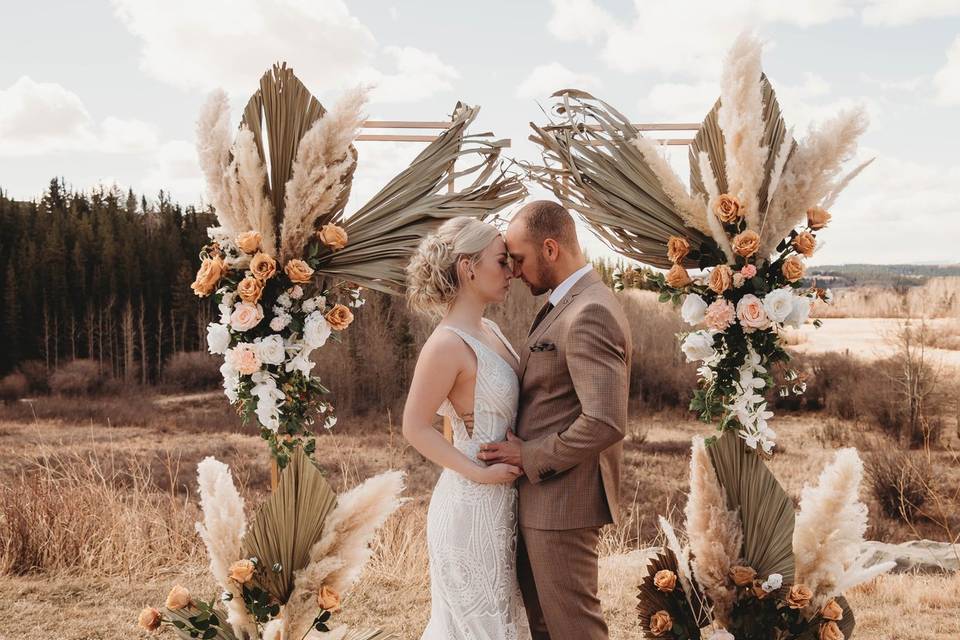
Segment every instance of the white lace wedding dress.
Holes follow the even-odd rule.
[[[517,490],[512,484],[477,484],[446,468],[441,474],[430,500],[427,522],[432,604],[430,621],[420,640],[523,640],[531,638],[516,578]],[[476,354],[477,366],[473,433],[469,434],[464,423],[447,399],[437,413],[450,417],[453,426],[454,446],[475,461],[482,443],[504,441],[507,430],[513,428],[517,411],[519,384],[515,369],[487,344],[458,328],[446,327],[459,335]],[[484,319],[485,323],[499,336],[514,358],[519,358],[494,322]]]

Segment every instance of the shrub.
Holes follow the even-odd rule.
[[[26,377],[29,387],[30,393],[45,393],[49,392],[49,373],[45,362],[38,360],[30,360],[19,363],[18,370]]]
[[[165,386],[182,391],[208,390],[218,388],[222,383],[222,377],[220,371],[220,358],[203,351],[181,352],[173,354],[167,361],[164,368],[162,378]]]
[[[104,380],[97,362],[91,359],[77,359],[67,363],[55,371],[49,378],[49,387],[52,392],[65,395],[85,395],[98,392]]]
[[[910,523],[914,522],[930,493],[930,479],[928,466],[916,463],[908,452],[894,449],[882,449],[867,457],[865,466],[869,486],[885,515],[891,518]]]
[[[29,388],[29,384],[26,376],[19,371],[15,371],[0,379],[0,401],[5,402],[14,402],[27,395]]]

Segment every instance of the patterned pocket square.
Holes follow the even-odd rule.
[[[556,350],[555,344],[551,342],[540,342],[529,347],[531,352],[552,351]]]

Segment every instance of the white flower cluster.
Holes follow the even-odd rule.
[[[767,403],[761,392],[767,384],[762,375],[768,371],[761,364],[762,358],[748,344],[748,357],[739,370],[739,379],[735,384],[737,392],[726,407],[730,411],[735,415],[741,426],[737,433],[746,441],[747,446],[756,449],[759,445],[765,453],[771,453],[774,446],[776,434],[768,425],[768,419],[774,416],[773,412],[767,410]]]

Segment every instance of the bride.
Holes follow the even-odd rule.
[[[408,268],[408,298],[413,309],[440,320],[420,352],[404,409],[402,433],[420,453],[443,468],[431,498],[426,522],[431,584],[431,618],[420,640],[516,640],[530,637],[522,607],[516,574],[517,491],[513,484],[523,471],[509,464],[486,465],[477,459],[481,444],[502,441],[513,427],[517,411],[519,358],[496,324],[482,316],[487,305],[505,300],[512,274],[504,241],[494,226],[469,218],[453,218],[423,240]],[[454,443],[450,444],[431,424],[436,413],[452,419]]]

